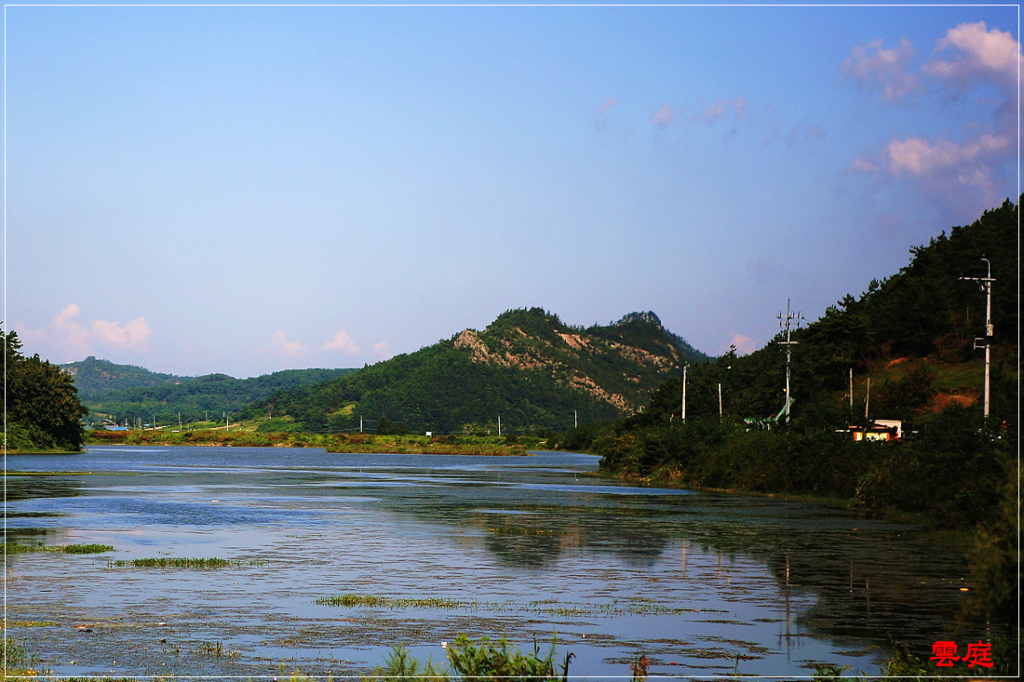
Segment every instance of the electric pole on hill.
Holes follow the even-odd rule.
[[[682,388],[681,413],[681,418],[685,423],[686,415],[686,393],[687,375],[688,363],[684,363],[683,367]]]
[[[982,256],[981,260],[985,261],[988,265],[987,276],[983,278],[971,277],[960,277],[961,280],[975,281],[986,296],[986,317],[985,336],[974,340],[974,349],[984,348],[985,352],[984,397],[984,416],[988,418],[990,409],[990,349],[994,331],[991,319],[991,297],[992,283],[996,280],[991,275],[991,262]]]
[[[791,333],[792,321],[796,321],[797,328],[799,328],[800,321],[804,319],[801,313],[791,313],[790,304],[790,299],[787,299],[787,310],[784,317],[781,312],[777,316],[780,321],[780,328],[784,329],[786,333],[786,340],[780,343],[786,346],[786,390],[785,388],[786,400],[785,408],[786,416],[786,423],[788,424],[790,420],[791,397],[790,378],[791,346],[797,343],[791,340]]]

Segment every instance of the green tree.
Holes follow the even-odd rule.
[[[84,440],[84,429],[80,420],[87,412],[78,399],[77,390],[71,377],[52,364],[39,358],[38,354],[26,358],[21,352],[22,345],[16,332],[5,333],[0,329],[0,335],[5,347],[6,382],[4,386],[5,410],[5,431],[8,438],[8,447],[20,449],[35,448],[79,450]]]

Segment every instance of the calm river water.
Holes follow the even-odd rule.
[[[628,486],[596,477],[597,457],[559,452],[508,458],[324,453],[313,448],[95,447],[75,456],[7,456],[7,540],[27,544],[103,543],[116,549],[100,556],[44,552],[10,555],[7,568],[8,631],[38,657],[38,666],[62,674],[261,676],[297,670],[314,675],[352,676],[381,663],[394,645],[403,644],[422,659],[446,660],[442,643],[462,634],[508,638],[525,651],[557,637],[558,657],[573,652],[570,676],[628,676],[632,656],[646,652],[654,675],[702,676],[761,675],[808,676],[816,663],[831,662],[875,675],[893,636],[927,659],[934,639],[953,639],[966,571],[961,561],[936,551],[915,527],[862,519],[806,502]],[[224,558],[240,564],[214,570],[118,567],[111,562],[152,557]],[[433,601],[344,606],[316,604],[316,599],[347,595]],[[985,637],[973,630],[960,639]]]

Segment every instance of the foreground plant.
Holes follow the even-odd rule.
[[[430,658],[421,666],[420,662],[413,658],[403,646],[397,645],[386,658],[384,667],[377,666],[370,675],[361,677],[363,682],[381,682],[385,679],[399,677],[409,682],[446,682],[451,678],[445,666],[436,666]]]
[[[385,662],[385,667],[377,667],[370,675],[361,677],[363,682],[381,682],[388,678],[401,677],[412,682],[438,682],[479,680],[499,682],[511,678],[532,682],[565,682],[568,678],[568,666],[575,654],[567,653],[562,663],[560,676],[555,673],[555,662],[556,645],[553,639],[550,649],[542,655],[535,644],[533,653],[523,654],[504,637],[493,643],[485,635],[476,644],[461,632],[452,643],[447,645],[447,654],[450,667],[435,665],[429,658],[424,665],[412,657],[404,647],[396,646]]]

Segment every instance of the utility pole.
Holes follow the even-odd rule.
[[[782,344],[786,346],[786,423],[790,423],[791,399],[791,393],[790,382],[791,374],[790,370],[791,356],[791,346],[797,343],[791,340],[791,333],[792,321],[796,321],[797,329],[800,325],[800,322],[803,318],[802,314],[791,312],[790,305],[790,299],[787,299],[787,310],[784,318],[781,311],[777,317],[780,321],[780,328],[785,329],[786,335],[786,340]]]
[[[870,389],[870,377],[868,377],[866,384],[865,409],[865,418],[866,426],[870,426],[868,422],[869,416]]]
[[[682,397],[681,412],[681,419],[685,422],[686,414],[686,394],[687,374],[688,362],[683,365]]]
[[[718,383],[718,396],[719,410],[720,420],[723,414],[722,403],[722,387],[721,383]]]
[[[853,370],[854,369],[850,368],[849,373],[849,384],[850,388],[849,393],[849,400],[851,412],[853,408]]]
[[[994,332],[991,316],[991,295],[992,283],[996,280],[991,275],[991,263],[987,258],[981,257],[987,264],[987,276],[983,278],[971,277],[960,277],[961,280],[967,280],[976,282],[981,290],[986,293],[986,324],[984,337],[974,339],[974,349],[984,348],[985,352],[984,397],[984,416],[988,418],[990,410],[990,364],[991,344]]]
[[[499,439],[501,436],[501,422],[500,413],[497,420],[498,432]]]
[[[226,432],[229,431],[229,419],[225,411],[224,413],[226,425]]]
[[[577,412],[578,411],[574,410],[574,428],[578,428],[578,417]]]
[[[363,417],[364,416],[360,415],[360,421],[359,432],[362,433],[363,431]]]

